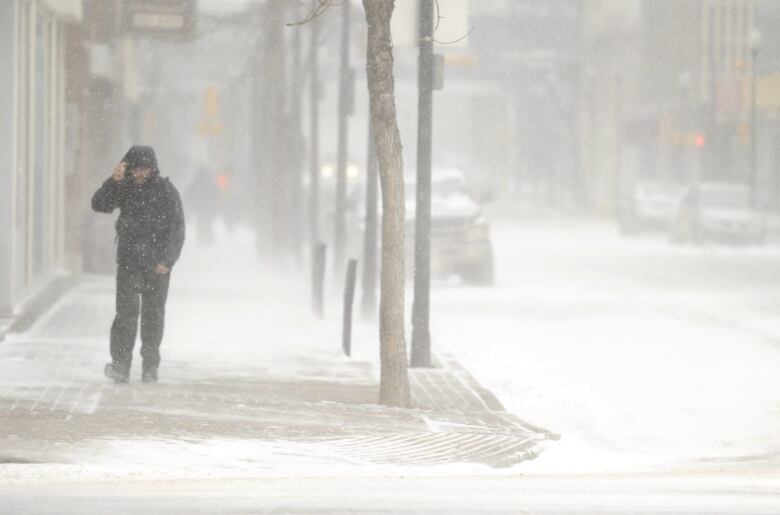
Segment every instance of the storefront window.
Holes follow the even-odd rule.
[[[31,70],[30,22],[33,6],[27,2],[20,2],[17,31],[18,53],[18,67],[17,71],[18,83],[17,89],[18,93],[17,130],[17,152],[15,192],[15,224],[13,236],[14,242],[14,291],[18,294],[25,290],[29,283],[29,277],[27,264],[28,250],[28,241],[29,213],[27,199],[27,179],[30,108],[30,96],[29,87],[31,83]]]
[[[47,20],[41,16],[36,16],[35,58],[35,86],[33,111],[34,115],[34,149],[32,166],[30,170],[31,174],[30,187],[33,219],[31,224],[33,246],[32,253],[32,264],[33,276],[37,277],[43,272],[46,230],[45,226],[46,192],[46,176],[47,112],[46,92],[48,87],[47,60],[46,50],[48,37]]]

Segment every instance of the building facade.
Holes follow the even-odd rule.
[[[635,178],[684,183],[699,181],[724,181],[749,183],[755,179],[752,161],[753,94],[752,88],[756,75],[756,42],[758,0],[701,0],[682,2],[675,0],[642,0],[639,28],[640,41],[639,50],[638,102],[635,110],[627,113],[624,125],[628,145],[637,156]]]
[[[65,170],[66,156],[65,75],[64,54],[66,25],[78,21],[81,16],[81,2],[74,0],[8,0],[0,9],[0,105],[0,167],[0,316],[7,317],[14,315],[37,294],[56,281],[65,264]]]

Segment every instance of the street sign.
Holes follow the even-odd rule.
[[[435,30],[434,37],[437,43],[444,45],[448,48],[457,47],[464,47],[468,45],[468,35],[471,29],[469,25],[469,0],[438,0],[435,5]]]
[[[204,119],[198,124],[197,128],[199,133],[205,136],[213,137],[220,136],[224,130],[224,124],[220,121],[219,102],[219,93],[215,87],[209,85],[204,94]]]
[[[160,35],[189,36],[193,34],[195,25],[197,4],[196,0],[126,0],[123,4],[123,18],[125,31],[133,33],[142,33]]]

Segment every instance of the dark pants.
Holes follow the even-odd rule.
[[[158,274],[152,269],[141,269],[120,264],[117,268],[116,315],[111,329],[110,340],[110,349],[113,362],[128,371],[132,361],[132,355],[138,328],[139,311],[141,320],[141,354],[143,361],[143,370],[156,370],[160,362],[159,348],[162,340],[164,328],[165,308],[170,277],[170,273]]]

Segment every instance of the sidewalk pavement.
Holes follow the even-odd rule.
[[[338,324],[311,318],[305,286],[265,275],[255,255],[251,234],[222,235],[218,246],[204,250],[189,242],[172,278],[159,383],[141,384],[137,343],[130,385],[115,385],[101,375],[108,356],[108,331],[113,315],[114,286],[112,277],[87,277],[23,334],[9,334],[0,345],[0,480],[13,481],[37,463],[39,473],[48,465],[67,465],[64,474],[78,474],[91,469],[145,477],[149,471],[184,470],[205,475],[276,473],[291,466],[320,471],[359,465],[401,466],[470,464],[504,467],[535,457],[555,435],[525,422],[503,409],[499,401],[451,358],[438,358],[434,369],[410,369],[413,409],[387,408],[378,405],[378,338],[375,326],[357,327],[352,359],[341,355]]]

